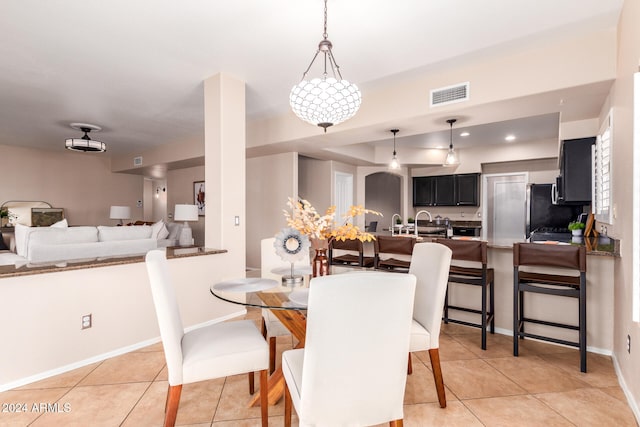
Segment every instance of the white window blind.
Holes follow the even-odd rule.
[[[592,210],[597,220],[608,224],[612,224],[612,217],[611,166],[612,126],[612,115],[610,111],[597,138],[596,143],[593,147],[592,164],[593,178],[592,193]]]

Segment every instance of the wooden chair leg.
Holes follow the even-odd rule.
[[[408,356],[408,365],[407,374],[410,375],[412,374],[412,364],[411,353],[409,353]]]
[[[249,372],[248,375],[249,387],[249,391],[251,395],[253,395],[255,391],[254,372]]]
[[[400,420],[394,420],[389,422],[390,427],[403,427],[403,419],[398,419]]]
[[[276,359],[276,338],[277,337],[273,336],[269,338],[269,374],[271,374],[275,371]]]
[[[261,411],[262,427],[268,427],[268,372],[265,368],[265,370],[260,371],[260,387]]]
[[[167,396],[165,411],[164,427],[171,427],[175,426],[175,425],[182,387],[182,385],[178,385],[174,386],[169,386]]]
[[[439,348],[429,349],[429,353],[432,367],[433,374],[437,392],[439,403],[442,409],[446,407],[446,398],[444,385],[439,356]]]
[[[287,427],[291,427],[292,409],[292,401],[289,389],[287,384],[285,380],[284,382],[285,390],[285,398],[284,421],[284,426]]]

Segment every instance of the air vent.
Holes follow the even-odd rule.
[[[139,157],[134,157],[133,162],[134,166],[142,166],[143,159],[142,156],[137,156]]]
[[[430,91],[430,105],[431,107],[444,105],[469,100],[469,82],[463,83],[436,89]]]

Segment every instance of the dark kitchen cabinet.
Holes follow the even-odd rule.
[[[413,177],[413,206],[434,206],[434,189],[435,177],[430,176],[428,177]]]
[[[435,176],[419,177],[413,177],[413,206],[478,206],[479,196],[479,180],[480,174],[474,174],[446,175]]]
[[[466,174],[454,175],[455,179],[455,188],[456,206],[478,206],[479,198],[479,181],[480,174],[475,173],[473,174]]]
[[[590,138],[585,138],[566,140],[562,141],[560,156],[560,175],[557,180],[556,185],[556,193],[555,197],[558,204],[575,204],[586,205],[591,203],[592,195],[592,146],[596,140],[595,136]]]
[[[443,175],[441,176],[435,176],[435,181],[434,185],[435,187],[434,206],[455,206],[455,182],[454,175]]]

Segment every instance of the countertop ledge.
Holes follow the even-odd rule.
[[[0,266],[0,279],[4,278],[47,273],[112,266],[144,262],[144,255],[136,255],[132,256],[92,259],[88,259],[42,264],[33,264],[11,265]],[[211,255],[226,253],[228,250],[220,249],[213,249],[193,246],[195,247],[167,247],[167,259],[183,258],[196,256]]]

